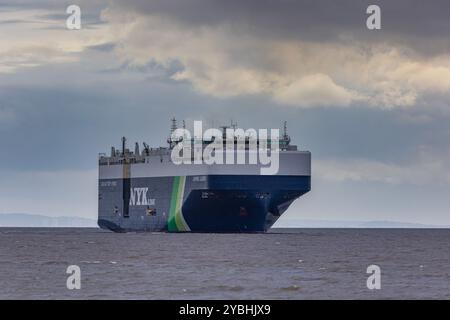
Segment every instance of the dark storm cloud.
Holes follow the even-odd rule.
[[[425,1],[419,0],[343,0],[339,1],[331,0],[301,0],[297,1],[289,0],[249,0],[245,1],[233,0],[229,1],[219,0],[158,0],[152,1],[137,0],[124,2],[113,1],[115,5],[134,10],[142,14],[167,16],[192,26],[206,26],[228,24],[241,27],[243,32],[254,33],[267,37],[287,38],[301,38],[305,40],[319,41],[336,39],[343,34],[349,34],[370,40],[387,41],[391,40],[400,41],[410,40],[409,44],[414,45],[421,49],[430,49],[417,42],[417,38],[427,43],[432,39],[442,41],[435,50],[448,49],[445,45],[449,43],[450,23],[448,16],[450,9],[450,1],[444,0]],[[380,6],[382,11],[382,30],[375,33],[366,29],[366,9],[371,4],[376,4]]]
[[[416,0],[300,0],[210,0],[132,0],[128,1],[110,0],[106,1],[79,1],[75,3],[81,6],[83,14],[98,12],[110,6],[122,7],[125,11],[134,10],[142,14],[164,15],[193,26],[229,24],[242,26],[245,32],[259,32],[268,36],[287,37],[309,37],[316,40],[334,38],[343,32],[359,33],[363,36],[374,36],[365,29],[366,9],[371,3],[381,6],[383,27],[381,34],[400,34],[424,38],[448,38],[450,31],[450,20],[448,16],[450,9],[450,0],[434,0],[430,1]],[[58,18],[63,17],[68,3],[49,0],[32,1],[28,0],[0,1],[0,11],[12,8],[61,10],[61,14],[51,13],[49,17]]]
[[[10,0],[4,1],[0,0],[0,11],[23,10],[60,10],[64,13],[66,8],[69,4],[66,2],[55,0]]]
[[[87,9],[91,10],[96,9],[103,7],[107,4],[107,0],[103,1],[96,1],[82,0],[72,1],[50,0],[0,0],[0,11],[6,10],[8,11],[12,9],[37,9],[44,10],[61,8],[65,9],[68,6],[74,4],[78,5],[83,6]]]

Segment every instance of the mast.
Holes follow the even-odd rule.
[[[282,137],[284,148],[287,148],[290,143],[291,140],[287,132],[287,121],[284,121],[283,130],[283,135]]]
[[[135,144],[135,154],[136,156],[140,155],[139,145],[137,141]]]
[[[177,130],[177,122],[175,117],[174,116],[171,120],[171,124],[170,135],[168,139],[167,138],[168,145],[169,143],[169,148],[171,149],[173,148],[173,144],[172,135],[175,130]]]
[[[126,143],[126,138],[124,135],[122,138],[122,153],[123,157],[125,155]]]
[[[175,117],[174,116],[171,120],[172,124],[171,125],[171,135],[177,128],[177,122]]]

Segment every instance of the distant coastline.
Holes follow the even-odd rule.
[[[351,221],[329,220],[295,219],[284,219],[275,224],[272,229],[301,228],[405,228],[409,229],[442,228],[450,228],[450,225],[435,225],[393,221]],[[93,219],[71,216],[63,216],[53,217],[44,215],[23,213],[4,213],[0,215],[0,227],[62,227],[98,228],[97,221]]]
[[[276,224],[275,224],[273,228],[285,229],[286,228],[395,228],[418,229],[425,229],[434,228],[438,229],[443,228],[450,228],[450,225],[440,225],[426,224],[406,222],[392,221],[356,221],[334,220],[323,220],[301,219],[293,219],[291,220],[283,220]]]
[[[22,213],[7,213],[3,214],[0,214],[0,227],[75,227],[92,228],[96,228],[97,224],[96,220],[87,218],[69,216],[65,217],[60,216],[58,217],[53,217],[42,215]]]

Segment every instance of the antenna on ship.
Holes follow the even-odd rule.
[[[169,147],[171,150],[173,146],[172,135],[175,130],[177,130],[177,122],[175,117],[174,116],[171,120],[171,129],[169,139],[168,137],[167,141],[169,145]]]
[[[143,149],[144,154],[148,156],[150,153],[150,149],[149,145],[145,142],[143,142],[144,151]]]
[[[282,143],[284,148],[288,148],[287,147],[289,144],[291,139],[290,138],[288,134],[287,133],[287,121],[284,121],[283,131],[283,135],[282,139],[283,141]]]
[[[287,132],[287,121],[284,121],[283,134],[283,138],[287,138],[288,137]]]
[[[182,128],[184,129],[183,134],[183,141],[185,141],[187,137],[186,136],[186,124],[184,119],[182,122]]]
[[[171,128],[171,135],[177,128],[177,122],[175,117],[174,116],[171,120],[172,123]]]
[[[125,155],[126,142],[126,138],[124,135],[122,138],[122,155]]]
[[[135,145],[135,155],[140,155],[139,146],[138,142],[136,142]]]

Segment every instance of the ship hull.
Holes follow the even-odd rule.
[[[137,231],[200,232],[266,232],[294,200],[310,190],[311,186],[311,180],[309,175],[275,175],[271,176],[255,175],[206,175],[163,177],[148,177],[113,179],[99,179],[99,216],[98,223],[101,228],[118,232]]]

